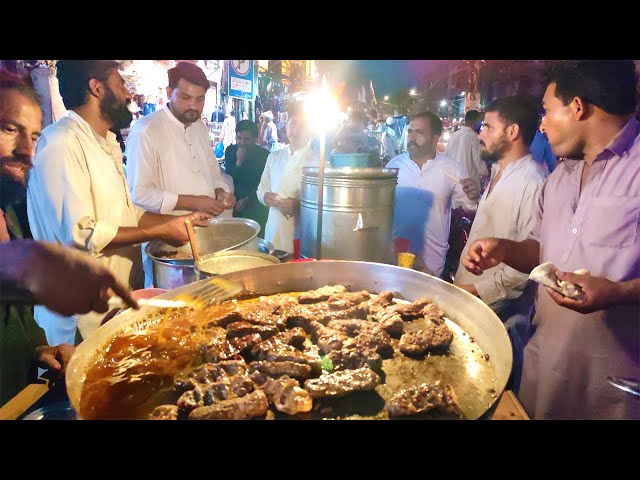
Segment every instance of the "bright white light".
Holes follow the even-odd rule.
[[[415,89],[411,89],[409,93],[411,94],[409,95],[414,95],[416,94],[416,90]]]
[[[311,92],[305,96],[305,109],[309,125],[314,131],[322,133],[335,126],[338,119],[339,109],[335,98],[328,90],[325,77],[323,75],[322,88]]]
[[[387,101],[389,100],[389,96],[384,96],[384,100]]]
[[[449,140],[450,136],[450,134],[447,130],[445,133],[444,131],[443,138],[445,142]]]
[[[348,107],[347,110],[349,112],[351,112],[351,107]]]
[[[465,91],[463,91],[462,90],[461,95],[464,95],[465,93]]]
[[[444,100],[441,100],[440,105],[441,107],[445,107],[447,104],[446,100],[442,99]]]

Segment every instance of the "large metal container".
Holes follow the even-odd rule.
[[[438,304],[443,310],[447,318],[464,330],[472,345],[477,344],[488,357],[495,368],[495,376],[488,379],[478,378],[478,363],[471,355],[457,370],[448,372],[449,379],[455,383],[459,401],[476,405],[467,418],[480,418],[493,406],[505,387],[512,367],[512,353],[511,344],[505,328],[495,313],[478,298],[451,284],[427,274],[404,268],[376,263],[336,261],[321,261],[316,262],[291,263],[261,267],[229,273],[220,277],[240,283],[245,290],[265,294],[307,290],[338,283],[350,286],[353,291],[365,289],[375,293],[384,290],[392,291],[395,297],[411,301],[426,296]],[[102,326],[78,346],[67,368],[66,383],[70,401],[77,412],[79,408],[82,389],[88,371],[94,363],[96,354],[103,351],[116,334],[144,329],[141,323],[153,310],[147,306],[138,311],[128,310]],[[156,297],[160,299],[173,299],[178,295],[192,292],[203,284],[198,283],[179,288]],[[431,364],[428,357],[424,365]]]
[[[398,169],[380,168],[326,168],[324,172],[321,255],[323,259],[359,260],[386,263],[392,262],[392,230],[395,190],[397,182]],[[302,172],[300,199],[301,207],[301,255],[308,258],[316,257],[318,201],[318,167],[306,167]]]
[[[205,278],[268,265],[279,264],[280,260],[276,257],[266,253],[238,250],[231,250],[207,255],[201,258],[199,263],[196,264],[195,271],[198,272],[201,278]]]
[[[172,289],[195,282],[203,278],[195,269],[193,258],[183,259],[171,259],[163,256],[163,252],[173,252],[177,251],[186,253],[191,255],[191,248],[189,244],[177,248],[157,240],[148,243],[145,248],[145,252],[152,261],[153,265],[153,276],[154,284],[157,288]],[[239,246],[223,251],[234,250],[239,250],[260,252],[266,254],[271,254],[274,250],[273,244],[261,238],[254,237]],[[205,233],[209,233],[213,231],[206,232],[209,227],[205,228],[196,227],[196,236],[199,242],[201,238],[206,239]],[[251,220],[247,219],[238,219],[246,221],[256,223]]]

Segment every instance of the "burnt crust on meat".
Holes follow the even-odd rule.
[[[415,331],[403,334],[399,342],[398,346],[401,352],[410,356],[420,356],[425,354],[429,351],[441,353],[448,349],[454,338],[453,334],[445,324],[435,324],[429,321],[429,326],[425,329]]]
[[[298,304],[309,304],[322,302],[327,300],[334,294],[339,293],[343,293],[347,291],[346,287],[342,285],[337,285],[333,286],[325,286],[320,288],[316,290],[305,292],[298,296]]]
[[[382,368],[382,358],[375,350],[364,347],[353,346],[351,347],[329,352],[327,356],[332,362],[335,371],[359,369],[359,368],[368,367],[376,372],[380,372]]]
[[[450,385],[438,381],[429,384],[427,383],[401,390],[386,402],[386,408],[390,416],[405,416],[431,412],[437,412],[460,419],[464,418],[460,410],[455,393]]]
[[[179,417],[179,410],[177,405],[160,405],[153,410],[149,415],[149,420],[177,420]]]
[[[288,376],[295,378],[308,378],[312,376],[312,366],[300,363],[288,361],[277,362],[259,361],[249,363],[249,373],[256,371],[267,374],[272,377]]]
[[[270,401],[275,407],[279,411],[290,415],[294,415],[311,411],[313,404],[312,398],[307,390],[301,388],[298,381],[285,375],[276,379],[268,378],[261,386]]]
[[[274,325],[258,325],[247,322],[242,321],[230,323],[226,328],[226,339],[245,336],[251,334],[258,333],[264,341],[279,332],[278,328]]]
[[[188,420],[240,420],[264,416],[267,412],[269,405],[267,397],[263,390],[259,389],[244,396],[222,401],[211,405],[197,408],[191,411],[188,416]]]
[[[381,381],[381,377],[368,367],[358,369],[337,371],[332,373],[324,373],[318,378],[306,380],[304,386],[312,398],[331,397],[339,397],[357,391],[364,391],[373,390]]]

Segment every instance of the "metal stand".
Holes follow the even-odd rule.
[[[316,261],[321,259],[322,229],[323,205],[324,177],[325,157],[325,136],[324,132],[320,136],[320,161],[318,173],[318,205],[317,232],[316,237],[317,241],[316,252]]]

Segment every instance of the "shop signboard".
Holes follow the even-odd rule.
[[[254,60],[229,60],[229,83],[228,94],[232,97],[253,101],[255,96],[254,79]]]

